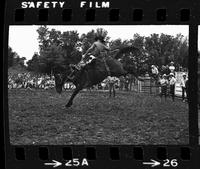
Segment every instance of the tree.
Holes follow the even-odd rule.
[[[63,42],[59,39],[61,39],[61,32],[60,31],[56,31],[55,29],[50,30],[52,31],[48,31],[48,40],[50,47],[52,45],[56,45],[58,46]]]
[[[134,46],[139,49],[140,52],[132,53],[131,54],[131,58],[134,64],[136,72],[141,75],[142,74],[144,75],[148,69],[146,66],[146,62],[148,61],[148,55],[146,55],[145,46],[145,38],[144,36],[140,36],[140,35],[136,33],[136,34],[133,35],[133,39],[130,40],[130,43]]]
[[[39,57],[40,57],[38,53],[34,53],[33,57],[28,61],[27,62],[27,70],[30,71],[40,72],[40,65],[39,67],[40,63]]]
[[[49,34],[47,26],[42,26],[37,29],[38,34],[38,38],[39,44],[40,52],[46,50],[46,49],[49,45],[49,39],[48,41]]]
[[[40,66],[39,70],[43,73],[48,73],[48,74],[52,73],[53,70],[63,69],[67,67],[71,63],[78,63],[81,59],[81,54],[78,50],[78,43],[80,42],[79,38],[79,34],[75,31],[68,31],[61,33],[61,32],[54,29],[49,30],[46,26],[42,26],[37,29],[38,35],[39,45],[40,49],[40,53],[38,57],[38,61]]]
[[[162,56],[161,52],[159,34],[151,34],[150,36],[145,38],[145,48],[148,59],[148,65],[153,65],[151,64],[158,65],[159,65],[159,66],[163,64],[162,62],[163,62],[162,58],[161,56]]]
[[[145,47],[146,53],[148,57],[148,64],[151,65],[153,64],[158,66],[161,67],[161,65],[166,65],[173,61],[174,61],[177,67],[181,66],[185,67],[187,66],[188,50],[188,44],[187,39],[185,39],[183,35],[180,34],[176,35],[176,37],[170,35],[162,34],[160,36],[157,34],[153,34],[150,36],[145,38]]]
[[[15,53],[13,52],[11,47],[8,47],[8,67],[9,67],[13,66],[14,58]]]
[[[78,35],[77,31],[66,31],[68,32],[63,32],[63,34],[62,34],[60,39],[62,42],[62,49],[64,53],[64,60],[66,65],[69,65],[71,63],[76,64],[74,63],[78,63],[81,59],[81,54],[79,50],[78,49],[80,41],[79,37],[79,33]]]
[[[40,63],[39,63],[42,68],[41,67],[42,72],[44,72],[48,74],[51,74],[53,70],[54,69],[61,68],[59,67],[64,67],[66,66],[65,63],[63,55],[62,47],[60,46],[55,45],[57,44],[52,44],[52,45],[48,47],[45,51],[43,51],[41,56],[40,57]]]
[[[175,45],[174,58],[173,58],[177,68],[182,67],[187,68],[188,60],[188,56],[189,52],[188,54],[189,49],[188,40],[187,38],[184,38],[184,36],[180,34],[177,34],[175,38],[174,37]]]
[[[69,64],[75,64],[80,61],[82,56],[94,42],[95,36],[100,35],[104,37],[106,45],[109,43],[111,50],[119,49],[131,44],[132,45],[139,49],[140,52],[128,52],[123,54],[120,59],[124,66],[126,70],[136,73],[139,75],[145,74],[149,69],[152,64],[156,65],[160,67],[167,64],[171,61],[175,62],[176,67],[187,67],[188,49],[188,40],[183,37],[183,35],[179,34],[175,37],[170,35],[162,34],[161,35],[154,33],[147,37],[141,36],[138,34],[134,34],[132,39],[128,40],[116,39],[109,42],[110,38],[107,31],[103,28],[99,28],[95,30],[92,30],[80,36],[77,31],[69,31],[61,32],[54,29],[49,30],[46,26],[42,26],[37,29],[40,52],[35,56],[32,59],[28,64],[29,70],[36,70],[44,73],[51,73],[53,69],[62,69],[68,67]],[[9,64],[12,65],[14,55],[10,49]],[[114,55],[114,52],[109,55]],[[39,67],[35,66],[39,64]]]
[[[25,67],[24,62],[26,59],[25,57],[20,58],[20,57],[17,53],[13,51],[11,47],[8,47],[8,68],[13,66],[17,66],[18,65],[22,67]]]

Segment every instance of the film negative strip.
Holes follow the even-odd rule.
[[[126,0],[122,1],[112,0],[73,0],[37,1],[7,0],[5,10],[3,72],[4,90],[4,119],[5,155],[6,169],[47,168],[84,168],[133,169],[166,168],[195,169],[200,167],[200,145],[199,129],[200,125],[199,104],[199,70],[200,32],[200,2],[196,0],[179,0],[175,1],[169,0]]]

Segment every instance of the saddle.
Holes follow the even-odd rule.
[[[87,63],[83,65],[82,66],[79,62],[79,65],[75,65],[71,64],[69,65],[71,70],[71,72],[69,76],[68,74],[68,79],[73,80],[75,76],[78,72],[84,71],[90,68],[90,67],[93,68],[95,67],[93,66],[97,66],[98,69],[98,63],[101,64],[99,63],[103,63],[106,69],[108,76],[110,76],[111,75],[109,65],[108,67],[107,62],[105,56],[106,56],[105,53],[106,52],[102,52],[104,55],[101,55],[101,57],[96,57],[92,59],[92,60]],[[100,70],[101,72],[101,68],[99,68]]]
[[[85,67],[89,66],[87,67],[92,66],[92,67],[96,66],[98,70],[98,68],[99,68],[101,72],[101,66],[99,66],[97,65],[103,63],[106,69],[108,76],[110,76],[111,72],[110,74],[110,69],[107,63],[107,59],[104,57],[100,58],[95,58],[89,63],[85,65]]]

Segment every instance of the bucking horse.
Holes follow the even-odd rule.
[[[70,68],[70,72],[73,72],[74,76],[73,80],[69,79],[68,76],[69,74],[64,72],[60,73],[54,73],[56,91],[60,94],[62,91],[63,86],[65,82],[72,82],[76,87],[73,92],[67,104],[66,103],[66,107],[70,107],[73,103],[73,100],[78,93],[83,89],[85,88],[89,88],[100,83],[101,82],[106,78],[109,76],[114,76],[116,77],[125,76],[128,74],[133,74],[137,79],[138,77],[137,73],[132,70],[126,70],[123,65],[119,60],[123,54],[130,52],[140,52],[139,49],[133,46],[127,46],[129,47],[124,47],[120,49],[119,50],[113,57],[109,56],[106,57],[105,60],[110,71],[108,72],[104,61],[97,58],[94,59],[79,70],[73,69],[73,68],[69,66]]]

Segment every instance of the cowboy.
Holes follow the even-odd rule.
[[[85,57],[85,55],[86,57],[88,53],[92,52],[91,54],[97,58],[101,58],[105,56],[103,55],[106,54],[105,51],[109,51],[111,49],[105,45],[105,41],[103,36],[99,35],[98,34],[95,38],[95,41],[92,45],[86,52],[83,56],[83,60]]]
[[[173,102],[175,98],[175,86],[176,80],[173,73],[170,73],[169,76],[169,81],[170,89],[170,93],[172,97]]]
[[[104,63],[107,71],[109,76],[110,74],[110,70],[106,62],[105,58],[107,55],[107,51],[110,51],[110,48],[105,45],[105,41],[103,36],[102,35],[98,35],[95,37],[95,41],[92,45],[86,52],[83,56],[81,60],[75,68],[79,70],[86,65],[85,61],[84,61],[89,53],[95,58],[97,58],[101,60],[103,60]],[[73,73],[68,76],[71,79],[73,79],[72,74],[74,73],[72,72]]]
[[[168,82],[166,74],[163,74],[162,78],[160,80],[161,89],[161,93],[160,97],[161,95],[161,101],[162,99],[163,94],[165,97],[165,101],[167,97],[167,90]]]
[[[112,95],[112,90],[113,92],[113,97],[115,97],[116,92],[115,91],[116,84],[118,81],[119,80],[115,77],[108,76],[107,78],[109,87],[109,97],[111,97]]]

